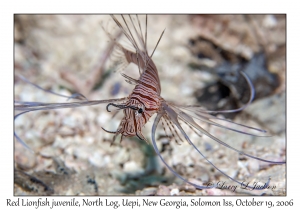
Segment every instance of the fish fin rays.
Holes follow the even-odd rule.
[[[171,172],[179,178],[184,181],[200,189],[207,189],[211,187],[205,186],[200,186],[194,183],[190,182],[184,178],[179,174],[170,166],[169,166],[160,153],[156,144],[155,135],[156,130],[157,126],[161,119],[161,118],[166,119],[165,115],[171,122],[175,124],[175,125],[181,133],[195,150],[212,166],[218,171],[225,176],[231,180],[237,183],[246,188],[253,188],[253,186],[249,186],[244,184],[244,183],[239,181],[228,175],[211,162],[197,147],[189,138],[180,124],[179,121],[185,122],[188,125],[199,131],[203,134],[207,136],[220,144],[230,149],[231,149],[240,154],[248,157],[254,159],[261,161],[266,162],[273,164],[285,164],[285,161],[273,161],[267,160],[250,155],[242,151],[238,150],[234,148],[222,141],[212,135],[196,123],[193,118],[181,110],[174,109],[166,103],[163,103],[163,108],[157,115],[153,124],[152,129],[152,143],[157,154],[162,161]],[[268,186],[270,182],[270,177],[266,183],[264,190]]]

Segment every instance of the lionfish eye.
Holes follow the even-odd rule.
[[[142,107],[141,109],[140,107],[138,110],[138,113],[142,113],[143,111]]]

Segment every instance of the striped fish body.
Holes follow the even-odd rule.
[[[126,106],[131,107],[137,107],[137,110],[129,109],[123,109],[124,116],[120,124],[118,132],[124,136],[130,137],[138,135],[139,137],[142,136],[141,131],[143,127],[148,121],[150,117],[154,114],[156,114],[161,107],[161,104],[163,100],[160,95],[161,90],[159,78],[156,66],[152,60],[147,54],[148,53],[140,52],[144,55],[140,55],[138,60],[136,54],[127,50],[123,48],[122,50],[126,56],[127,62],[131,62],[141,66],[140,67],[144,70],[131,94],[130,93],[129,99],[126,103]],[[149,61],[145,64],[145,60]]]

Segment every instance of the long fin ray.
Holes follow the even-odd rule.
[[[29,111],[48,110],[66,108],[72,108],[79,107],[96,105],[100,104],[104,104],[114,102],[118,102],[127,100],[127,96],[123,98],[117,99],[99,100],[87,101],[79,102],[59,103],[52,103],[32,102],[25,102],[25,104],[18,104],[14,106],[14,109],[18,111]]]
[[[163,113],[158,113],[153,124],[152,129],[152,142],[154,149],[156,153],[159,157],[161,160],[170,171],[177,177],[183,181],[194,186],[199,189],[210,189],[216,186],[212,185],[214,186],[204,186],[198,185],[189,181],[177,173],[173,168],[169,166],[161,155],[156,144],[155,136],[155,132],[158,124],[160,120],[163,115]]]
[[[75,93],[70,96],[63,95],[58,93],[56,93],[50,90],[47,90],[31,82],[23,76],[21,75],[17,75],[21,80],[35,87],[36,87],[36,88],[48,93],[62,97],[68,98],[66,99],[68,100],[73,99],[86,100],[88,99],[82,94],[80,93]]]
[[[204,134],[217,142],[222,145],[228,148],[233,150],[238,153],[257,160],[270,163],[273,164],[284,164],[287,162],[283,161],[281,162],[267,160],[254,156],[251,155],[237,149],[231,146],[220,140],[208,132],[200,126],[194,121],[192,117],[191,117],[185,113],[184,112],[180,112],[179,115],[183,121],[187,122],[191,125],[196,129]]]
[[[157,154],[169,170],[175,175],[182,180],[194,186],[199,189],[207,189],[211,188],[216,187],[216,184],[212,186],[208,187],[209,186],[200,186],[191,182],[190,182],[181,176],[170,167],[165,161],[162,157],[157,147],[155,139],[155,133],[157,126],[157,125],[159,122],[164,113],[163,114],[161,110],[156,117],[152,127],[152,142],[155,150]],[[189,138],[185,133],[184,131],[179,124],[179,122],[177,125],[178,120],[177,119],[174,123],[182,133],[183,136],[185,136],[194,148],[207,162],[222,174],[231,180],[237,183],[246,188],[254,189],[254,187],[252,186],[250,186],[238,181],[231,177],[221,170],[205,157],[201,151],[191,142]],[[264,187],[256,190],[262,190],[269,186],[270,181],[270,177]],[[171,111],[170,112],[171,108],[167,109],[164,108],[164,112],[165,110],[168,115],[168,112],[173,114],[170,115],[174,115],[175,111]]]
[[[253,134],[249,132],[243,131],[229,127],[230,126],[225,126],[218,123],[210,120],[211,119],[220,120],[224,121],[237,125],[248,129],[253,130],[260,132],[266,133],[266,131],[262,129],[256,128],[249,126],[237,123],[234,122],[229,120],[216,117],[205,113],[193,112],[189,110],[186,111],[189,111],[194,115],[190,116],[196,119],[207,123],[215,126],[223,128],[229,130],[247,135],[259,137],[271,137],[266,135],[261,135]],[[169,105],[171,106],[178,112],[182,112],[182,110],[178,107],[173,105]],[[183,109],[182,106],[181,108]]]

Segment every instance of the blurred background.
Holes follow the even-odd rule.
[[[286,142],[286,15],[149,15],[147,43],[150,55],[154,48],[162,31],[166,30],[153,56],[154,61],[158,69],[162,88],[161,96],[167,100],[183,104],[199,104],[210,110],[234,109],[247,102],[249,95],[247,83],[240,76],[239,71],[243,71],[251,78],[256,90],[256,98],[249,107],[241,112],[221,116],[236,122],[267,130],[272,137],[264,138],[256,138],[234,133],[220,128],[204,125],[209,132],[233,146],[246,151],[256,156],[276,161],[285,160]],[[127,138],[110,146],[113,135],[104,132],[101,127],[112,131],[117,129],[123,114],[108,113],[103,105],[71,109],[35,112],[23,115],[15,120],[15,132],[35,151],[34,155],[15,140],[15,195],[213,195],[260,194],[271,195],[285,195],[285,165],[274,166],[241,156],[215,143],[205,136],[199,137],[188,133],[200,149],[217,166],[235,179],[265,182],[271,176],[271,186],[276,186],[275,190],[247,191],[239,189],[235,191],[214,189],[208,190],[199,190],[176,179],[157,158],[151,146],[135,138]],[[68,95],[80,92],[90,100],[121,98],[129,95],[134,87],[126,82],[119,73],[122,69],[108,34],[112,37],[118,37],[118,30],[109,15],[14,15],[15,83],[15,101],[65,102],[66,99],[46,93],[22,81],[17,75],[22,75],[35,84],[61,94]],[[182,175],[199,184],[228,180],[209,165],[187,144],[178,145],[166,139],[162,126],[157,131],[158,146],[165,160]],[[135,78],[139,77],[137,68],[130,64],[123,72]],[[150,141],[153,117],[142,131],[145,136]],[[144,30],[145,18],[142,14],[140,18]]]

